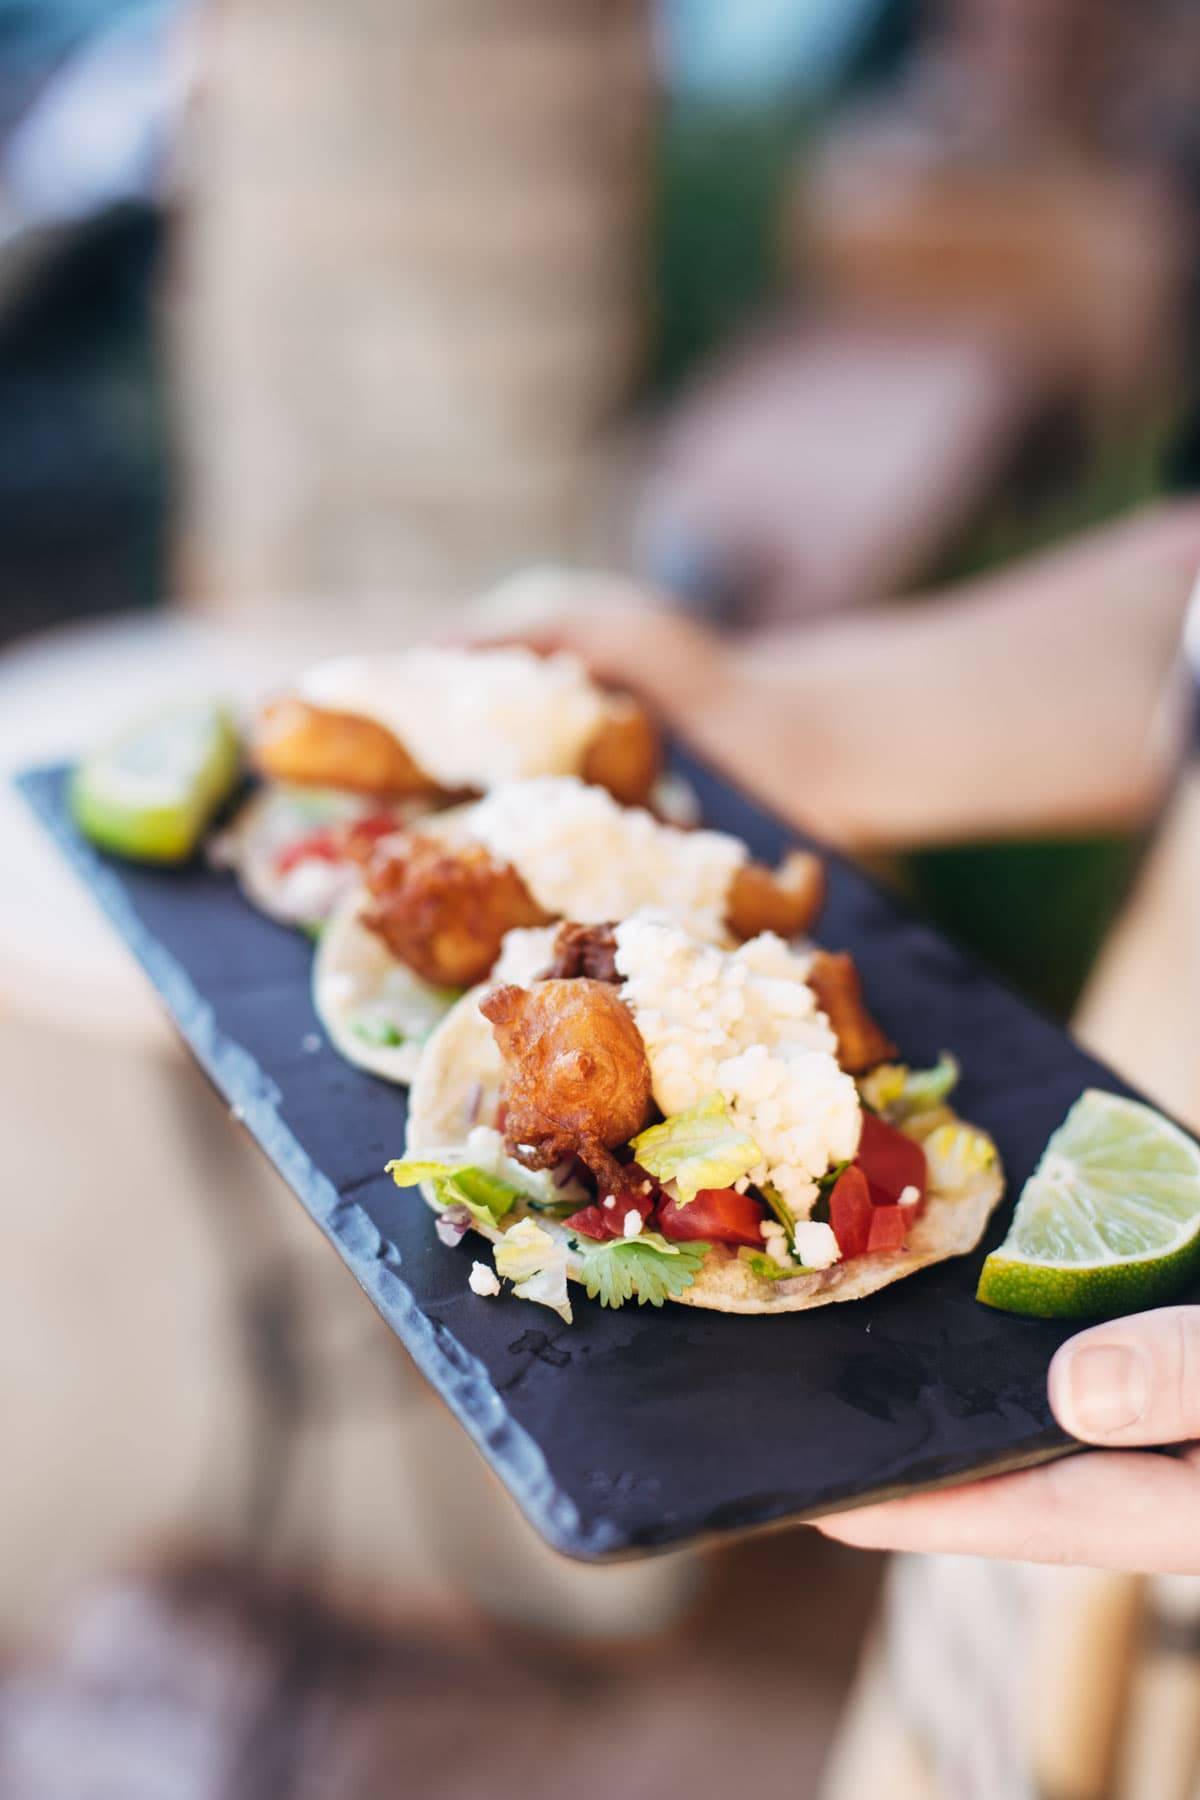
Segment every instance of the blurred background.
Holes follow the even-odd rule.
[[[611,568],[739,647],[780,647],[807,676],[816,749],[805,768],[742,761],[745,781],[865,859],[1194,1127],[1200,1122],[1196,908],[1200,870],[1188,616],[1200,527],[1184,496],[1200,476],[1200,12],[1187,0],[398,0],[12,0],[0,9],[0,771],[73,750],[162,695],[217,687],[247,702],[326,649],[402,641],[488,615],[482,593],[526,564]],[[1026,1688],[1003,1717],[1012,1755],[954,1774],[886,1693],[880,1562],[805,1534],[601,1572],[569,1566],[542,1549],[272,1174],[178,1050],[146,989],[6,792],[0,798],[0,1096],[8,1250],[0,1265],[0,1795],[5,1800],[363,1800],[385,1795],[725,1794],[734,1780],[847,1799],[866,1792],[1194,1799],[1200,1779],[1194,1596],[1110,1578],[1021,1579]],[[934,734],[878,754],[901,685]]]

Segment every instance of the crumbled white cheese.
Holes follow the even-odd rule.
[[[604,1198],[602,1203],[605,1209],[614,1209],[616,1204],[614,1195],[609,1195]]]
[[[635,1209],[630,1208],[625,1214],[622,1227],[624,1237],[628,1239],[636,1237],[641,1233],[643,1220],[640,1213]]]
[[[620,807],[606,791],[567,776],[510,784],[491,793],[463,814],[460,829],[516,868],[535,900],[548,912],[586,923],[625,918],[640,907],[652,904],[685,923],[695,934],[718,942],[726,936],[724,923],[732,880],[749,853],[739,839],[714,831],[685,831],[660,823],[644,809]]]
[[[772,1184],[795,1217],[808,1217],[818,1197],[817,1181],[833,1164],[853,1158],[858,1146],[862,1115],[855,1082],[837,1066],[835,1036],[805,979],[811,958],[766,933],[730,952],[697,941],[661,914],[641,913],[617,926],[616,966],[624,981],[622,995],[634,1012],[650,1064],[653,1098],[667,1117],[697,1104],[715,1090],[725,1098],[735,1119],[758,1143],[764,1160],[749,1173],[754,1185]]]
[[[794,1248],[797,1259],[808,1269],[820,1270],[830,1267],[841,1259],[841,1250],[835,1234],[829,1224],[811,1221],[798,1221],[794,1229]]]
[[[448,789],[473,788],[484,792],[497,782],[576,772],[605,715],[606,701],[576,657],[565,654],[542,658],[519,646],[483,651],[428,647],[393,653],[345,656],[320,664],[299,678],[296,692],[312,705],[373,720],[392,734],[409,752],[421,769]]]
[[[921,1199],[920,1191],[916,1186],[910,1184],[903,1189],[898,1198],[898,1205],[905,1207],[912,1207],[917,1205]]]
[[[485,1263],[475,1260],[472,1265],[468,1278],[468,1284],[474,1293],[482,1297],[499,1295],[500,1283],[494,1269]]]

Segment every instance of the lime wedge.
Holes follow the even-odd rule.
[[[184,861],[195,849],[209,820],[236,781],[240,757],[239,737],[227,711],[211,701],[184,703],[134,723],[112,742],[77,765],[71,784],[71,808],[80,831],[100,847],[131,859],[152,862]]]
[[[984,1263],[976,1298],[993,1307],[1034,1316],[1065,1318],[1110,1317],[1156,1305],[1173,1296],[1200,1268],[1200,1146],[1151,1107],[1096,1090],[1087,1090],[1051,1137],[1037,1168],[1022,1192],[1007,1239]]]

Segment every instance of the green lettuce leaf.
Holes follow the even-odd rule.
[[[971,1178],[992,1166],[996,1159],[996,1148],[987,1134],[962,1121],[940,1125],[923,1141],[930,1186],[943,1192],[954,1192],[969,1182]]]
[[[913,1070],[902,1064],[880,1064],[860,1080],[859,1087],[863,1101],[875,1112],[898,1124],[909,1118],[940,1105],[954,1089],[960,1077],[960,1066],[952,1054],[943,1051],[936,1066],[925,1070]]]
[[[734,1121],[722,1096],[715,1091],[695,1106],[645,1130],[630,1143],[638,1163],[660,1180],[675,1180],[680,1204],[690,1202],[701,1189],[728,1187],[762,1161],[762,1153],[752,1138]]]
[[[406,1159],[390,1161],[385,1167],[400,1188],[428,1182],[433,1185],[437,1204],[442,1208],[460,1204],[466,1208],[475,1222],[486,1229],[497,1225],[522,1195],[516,1186],[483,1169],[457,1166],[443,1162]]]
[[[569,1325],[572,1321],[572,1311],[567,1291],[567,1250],[565,1242],[555,1238],[532,1219],[524,1218],[508,1228],[494,1247],[494,1260],[497,1274],[513,1283],[515,1293],[518,1297],[551,1307]]]
[[[659,1307],[691,1286],[710,1248],[707,1242],[669,1242],[658,1233],[644,1232],[635,1237],[579,1246],[583,1258],[582,1279],[587,1293],[606,1307],[616,1308],[635,1296],[639,1303]]]

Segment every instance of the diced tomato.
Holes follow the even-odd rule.
[[[904,1246],[910,1218],[916,1209],[892,1205],[881,1205],[872,1207],[867,1247],[868,1252],[901,1250]]]
[[[829,1208],[830,1222],[843,1257],[847,1259],[864,1254],[868,1248],[873,1212],[871,1193],[866,1176],[857,1165],[850,1165],[839,1177],[830,1194]]]
[[[925,1154],[921,1145],[876,1115],[864,1110],[861,1136],[856,1161],[866,1177],[872,1202],[877,1206],[895,1205],[906,1187],[913,1186],[924,1199],[927,1178]]]
[[[333,862],[341,861],[344,853],[338,834],[329,828],[321,828],[289,844],[277,853],[274,860],[276,872],[285,876],[301,863],[310,860]]]
[[[381,838],[390,835],[400,829],[396,817],[386,812],[376,812],[355,821],[343,830],[344,853],[363,860],[367,851]]]
[[[593,1203],[568,1216],[563,1222],[566,1229],[596,1240],[604,1240],[623,1235],[623,1214],[618,1215],[616,1208],[603,1209],[599,1203]]]
[[[285,875],[302,862],[308,860],[331,862],[348,861],[357,853],[360,858],[378,839],[397,830],[397,822],[390,813],[372,813],[348,826],[333,826],[321,827],[283,847],[275,856],[275,869],[281,875]]]
[[[607,1207],[601,1199],[571,1215],[565,1221],[566,1227],[589,1237],[602,1240],[624,1236],[624,1220],[630,1210],[636,1211],[644,1225],[658,1204],[662,1191],[658,1182],[633,1164],[626,1172],[627,1182],[613,1197],[613,1204]],[[649,1192],[643,1192],[643,1184],[649,1184]]]
[[[665,1194],[659,1205],[657,1218],[658,1228],[666,1238],[681,1241],[701,1240],[742,1245],[762,1249],[764,1242],[760,1228],[767,1215],[762,1204],[748,1195],[731,1188],[700,1190],[691,1202],[682,1205]]]

